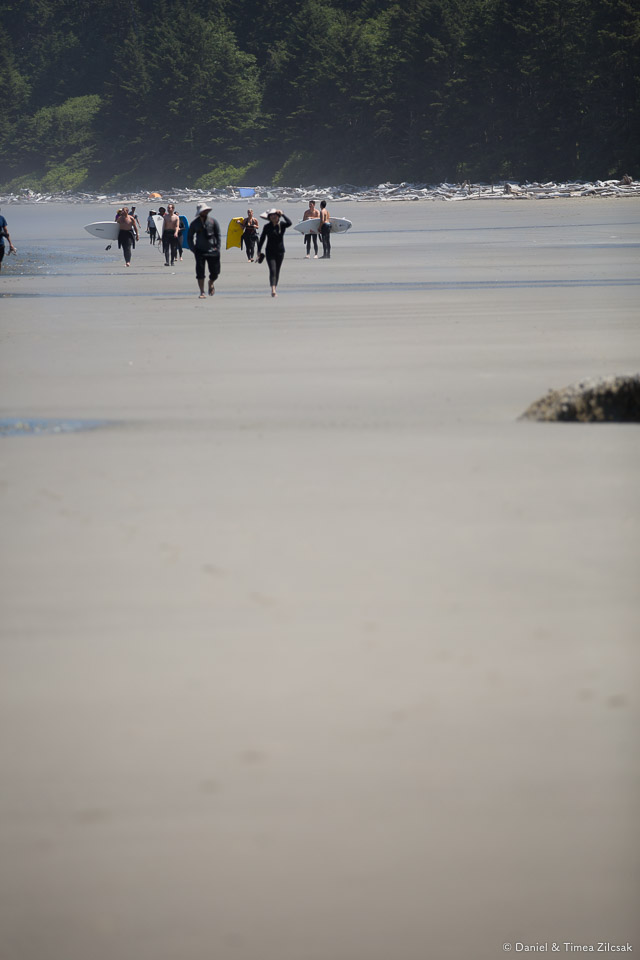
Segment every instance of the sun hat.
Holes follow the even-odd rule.
[[[276,214],[280,215],[280,211],[279,210],[275,208],[270,208],[272,209],[266,211],[260,215],[262,219],[268,220],[271,215]]]
[[[212,210],[212,206],[208,202],[204,201],[197,204],[196,211],[196,215],[199,216],[204,212],[208,212]]]

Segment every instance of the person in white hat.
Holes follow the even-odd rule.
[[[208,267],[209,276],[208,285],[209,296],[213,296],[215,292],[214,284],[220,274],[220,259],[221,237],[220,228],[217,220],[209,215],[212,209],[211,204],[207,202],[199,202],[196,208],[196,218],[190,223],[187,241],[189,249],[194,253],[196,265],[196,277],[200,293],[199,299],[205,299],[204,287],[205,277],[205,267]]]
[[[276,289],[285,252],[284,241],[284,233],[292,224],[291,220],[280,210],[274,208],[265,212],[261,217],[268,220],[263,229],[258,245],[259,262],[263,261],[266,255],[270,275],[271,297],[277,297]],[[266,240],[266,247],[265,254],[262,254],[262,248]]]

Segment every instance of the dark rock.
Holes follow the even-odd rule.
[[[584,380],[559,390],[552,390],[545,396],[533,403],[519,419],[543,421],[614,422],[640,422],[640,374]]]

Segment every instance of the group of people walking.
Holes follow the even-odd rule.
[[[259,222],[250,208],[242,222],[242,241],[248,261],[261,263],[266,259],[269,272],[269,283],[272,297],[276,297],[280,273],[285,254],[284,235],[293,222],[279,209],[274,208],[261,215],[267,221],[258,237]],[[215,292],[215,282],[220,274],[221,232],[218,221],[211,216],[212,206],[204,201],[197,204],[195,219],[189,224],[186,243],[195,256],[195,269],[200,299],[206,299],[205,282],[208,273],[207,294],[212,297]],[[178,260],[182,260],[184,224],[175,210],[174,204],[168,203],[167,208],[159,207],[158,212],[150,211],[147,221],[147,230],[152,246],[161,241],[166,266],[171,266]],[[331,255],[331,221],[326,201],[322,201],[318,210],[313,199],[303,216],[303,221],[318,220],[317,228],[311,228],[303,238],[306,249],[305,260],[310,258],[311,242],[314,248],[314,258],[318,258],[318,235],[321,239],[323,251],[321,259],[329,259]],[[140,223],[133,206],[130,211],[126,206],[117,211],[116,220],[119,227],[118,246],[123,252],[126,267],[130,267],[132,250],[140,237]],[[162,217],[162,235],[158,238],[157,217]]]
[[[253,263],[256,240],[258,252],[257,260],[260,264],[266,259],[269,270],[269,280],[272,297],[276,297],[280,272],[285,253],[284,240],[285,231],[292,225],[290,220],[281,210],[273,208],[266,213],[267,222],[264,226],[260,238],[257,237],[259,224],[251,209],[243,221],[243,241],[248,259]],[[190,225],[188,233],[188,245],[194,254],[196,262],[196,277],[200,292],[200,298],[204,299],[205,272],[208,271],[208,293],[211,297],[215,292],[215,281],[220,273],[221,230],[218,221],[210,215],[212,207],[204,202],[197,205],[197,217]]]

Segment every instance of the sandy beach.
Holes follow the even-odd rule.
[[[0,958],[21,960],[493,960],[518,944],[615,942],[640,948],[638,913],[640,472],[639,425],[522,423],[516,418],[546,391],[589,377],[640,372],[640,201],[586,200],[444,203],[350,203],[330,208],[355,226],[334,240],[331,261],[305,260],[302,238],[290,232],[277,300],[270,298],[266,265],[249,264],[240,249],[225,251],[215,297],[198,301],[192,254],[169,270],[143,233],[128,271],[118,251],[85,234],[83,224],[113,217],[114,206],[4,205],[18,257],[5,258],[0,276],[0,417],[104,421],[97,429],[60,434],[0,436],[2,527],[0,686]],[[223,228],[247,208],[228,202],[213,210]],[[306,206],[282,207],[296,223]]]

